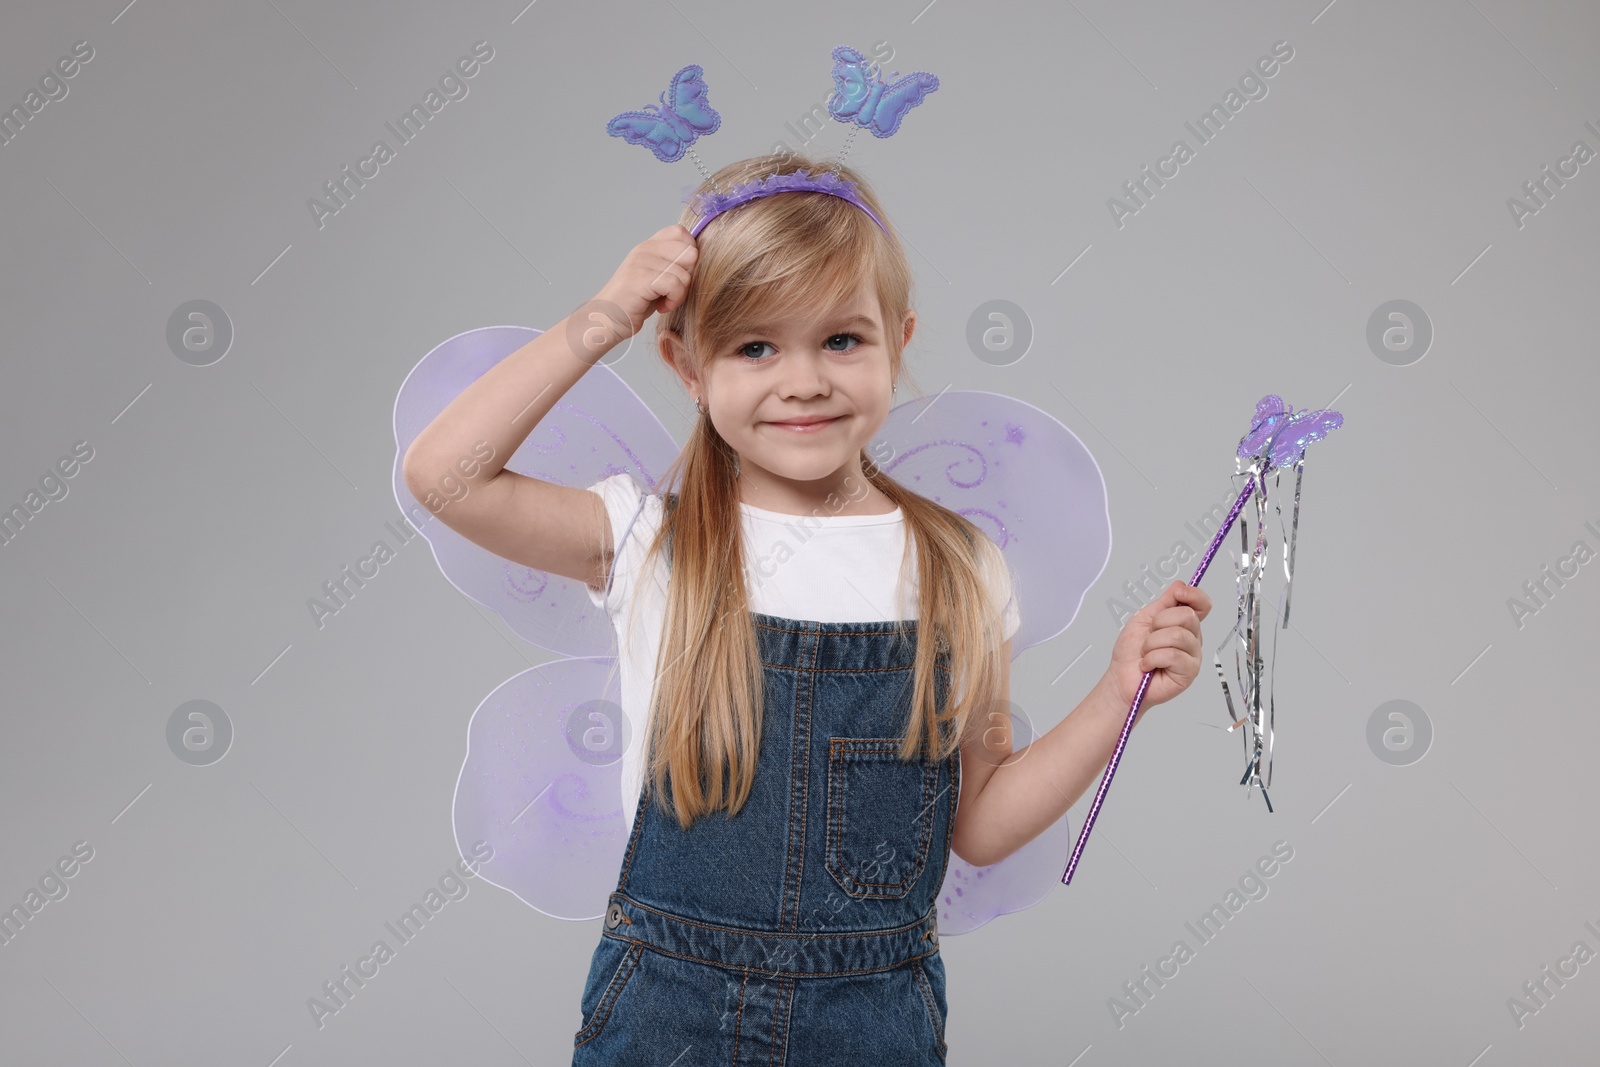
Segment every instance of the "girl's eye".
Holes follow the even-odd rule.
[[[835,352],[847,352],[864,342],[860,336],[853,333],[840,333],[828,338],[825,344],[825,350]],[[738,355],[747,362],[764,362],[766,357],[751,351],[774,347],[769,342],[757,342],[745,343],[736,350]],[[834,343],[841,341],[850,342],[847,347],[834,347]]]

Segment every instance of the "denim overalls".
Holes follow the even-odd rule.
[[[959,792],[959,752],[939,761],[903,762],[897,752],[910,707],[917,623],[803,621],[751,613],[763,666],[764,714],[753,792],[735,817],[722,810],[700,818],[685,832],[668,812],[655,803],[647,777],[636,811],[633,829],[581,998],[582,1028],[576,1033],[573,1065],[836,1067],[854,1062],[886,1067],[945,1063],[945,982],[936,926],[936,896],[944,877]],[[936,689],[941,707],[948,690],[948,652],[941,652]]]

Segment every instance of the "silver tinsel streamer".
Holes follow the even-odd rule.
[[[1303,453],[1294,460],[1294,495],[1287,530],[1284,526],[1283,506],[1279,491],[1284,468],[1271,466],[1263,455],[1238,461],[1237,479],[1251,478],[1255,483],[1252,531],[1251,508],[1239,515],[1239,551],[1235,558],[1236,622],[1216,650],[1214,660],[1230,721],[1229,732],[1240,727],[1247,761],[1240,783],[1251,789],[1259,787],[1269,812],[1275,714],[1274,673],[1278,632],[1288,624],[1304,466]],[[1271,547],[1268,535],[1268,508],[1276,515],[1282,549],[1284,581],[1278,597],[1270,597],[1264,587]],[[1231,643],[1234,653],[1234,682],[1244,714],[1237,707],[1223,665],[1223,653]],[[1264,604],[1275,598],[1279,606],[1268,615],[1272,644],[1270,657],[1262,654],[1266,639],[1262,618]]]

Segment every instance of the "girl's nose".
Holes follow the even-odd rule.
[[[786,372],[783,384],[784,396],[792,398],[803,399],[816,396],[827,396],[831,390],[821,358],[813,354],[799,359],[786,361],[785,368]]]

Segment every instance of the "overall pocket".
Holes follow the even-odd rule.
[[[914,977],[925,1006],[934,1037],[934,1048],[941,1061],[947,1060],[947,1045],[945,1039],[945,1031],[947,1019],[947,1004],[944,973],[942,960],[937,952],[912,963]]]
[[[574,1046],[578,1047],[597,1037],[612,1015],[618,999],[632,976],[636,973],[643,950],[642,944],[603,935],[593,955],[580,1004],[583,1025],[574,1036]]]
[[[835,738],[830,739],[828,778],[826,866],[843,891],[856,898],[898,898],[906,896],[924,869],[931,846],[937,796],[938,763],[928,760],[908,762],[899,759],[900,738]]]

